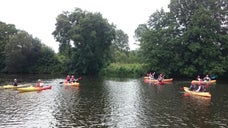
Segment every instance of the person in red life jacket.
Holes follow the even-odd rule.
[[[164,76],[165,76],[162,72],[158,77],[158,79],[156,79],[160,82],[163,82]]]
[[[72,75],[70,79],[70,83],[75,82],[76,82],[76,80],[73,75]]]
[[[209,91],[208,90],[210,86],[210,83],[206,83],[205,87],[205,91]]]
[[[66,79],[65,80],[66,82],[70,82],[71,77],[69,76],[71,75],[67,75]]]
[[[39,87],[41,87],[41,81],[42,80],[38,79],[37,84],[36,86]]]

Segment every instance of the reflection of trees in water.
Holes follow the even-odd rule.
[[[156,90],[156,91],[159,95],[162,91],[164,87],[164,85],[153,85]]]
[[[192,124],[194,124],[194,126],[204,127],[206,127],[205,121],[208,121],[210,118],[210,110],[209,110],[211,103],[211,98],[199,96],[194,95],[190,95],[192,96],[184,97],[184,102],[183,100],[185,111],[185,116],[188,116],[185,118],[192,121],[188,122],[185,122],[189,124],[189,126],[193,126]]]

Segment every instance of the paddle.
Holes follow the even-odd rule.
[[[72,82],[76,82],[83,79],[82,78],[82,77],[80,77],[76,79]],[[59,82],[59,84],[63,84],[65,82]]]
[[[214,80],[219,76],[215,75],[211,75],[210,79],[211,78],[213,80]]]

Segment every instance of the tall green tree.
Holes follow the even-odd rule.
[[[171,45],[173,45],[174,35],[174,27],[172,19],[169,17],[173,17],[171,15],[167,13],[162,9],[159,11],[157,11],[151,15],[146,26],[145,24],[139,25],[135,32],[137,38],[140,42],[140,52],[141,58],[144,58],[144,62],[150,65],[151,69],[147,69],[150,70],[154,70],[168,74],[169,74],[176,68],[175,59],[175,54],[173,50],[175,48]],[[169,66],[166,65],[168,64]]]
[[[121,30],[119,29],[118,28],[115,32],[117,33],[115,34],[116,36],[114,40],[113,39],[111,47],[110,51],[111,49],[112,58],[112,62],[127,63],[129,54],[128,54],[130,49],[129,46],[128,41],[129,43],[128,39],[128,35]]]
[[[180,68],[180,71],[182,74],[191,75],[195,73],[200,74],[224,74],[227,69],[226,62],[227,64],[227,54],[224,54],[224,50],[227,51],[227,48],[225,47],[227,39],[227,25],[225,28],[223,23],[227,23],[227,4],[226,0],[179,0],[181,1],[176,0],[172,0],[169,6],[170,7],[170,11],[176,19],[176,23],[178,23],[178,29],[179,31],[177,35],[180,36],[176,44],[179,46],[175,47],[179,50],[180,59],[182,59],[183,63]]]
[[[126,52],[130,50],[129,46],[128,42],[129,43],[128,39],[128,35],[121,30],[116,30],[116,37],[114,41],[113,42],[114,46],[121,51],[126,51]]]
[[[3,22],[0,21],[0,72],[2,72],[5,66],[5,61],[4,63],[5,57],[5,47],[8,42],[9,42],[9,38],[13,36],[14,36],[17,31],[17,28],[16,30],[15,25],[11,24],[7,24]]]
[[[34,38],[26,32],[24,31],[19,30],[15,35],[9,38],[9,42],[6,45],[4,50],[5,56],[4,63],[5,65],[4,72],[11,73],[50,73],[57,72],[61,71],[60,64],[60,63],[55,55],[54,51],[49,48],[45,45],[41,43],[39,39],[35,38]]]
[[[14,73],[24,73],[28,66],[29,61],[27,61],[28,53],[29,52],[31,47],[32,37],[27,33],[23,31],[19,31],[14,37],[11,37],[4,50],[5,54],[5,64],[6,64],[5,68],[5,72]],[[36,59],[35,57],[34,59]]]
[[[110,57],[110,46],[112,41],[115,37],[115,26],[108,23],[107,19],[104,19],[100,13],[93,13],[89,12],[76,8],[73,12],[69,13],[70,12],[65,12],[61,14],[57,17],[56,29],[53,33],[55,38],[60,44],[60,50],[59,48],[60,53],[70,53],[68,54],[63,54],[70,58],[68,65],[68,72],[73,72],[71,73],[79,72],[87,74],[97,74],[103,66],[105,66],[108,61],[109,63]]]
[[[158,11],[151,15],[149,19],[147,24],[139,26],[136,31],[136,36],[140,42],[140,48],[141,54],[145,61],[150,64],[153,69],[161,71],[167,73],[178,75],[183,75],[190,76],[198,74],[224,74],[227,70],[227,25],[227,4],[226,0],[171,0],[171,3],[169,4],[170,12],[166,12],[166,13],[162,10]]]

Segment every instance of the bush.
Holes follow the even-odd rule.
[[[129,64],[113,63],[112,62],[109,66],[101,70],[99,74],[102,76],[127,76],[125,77],[141,76],[146,73],[147,69],[147,65],[145,64],[137,64],[139,63]]]

